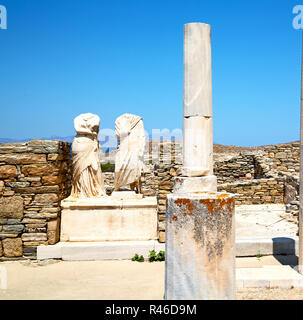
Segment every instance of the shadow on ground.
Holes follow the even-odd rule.
[[[283,265],[289,265],[293,268],[297,266],[298,266],[298,258],[296,255],[295,240],[291,238],[285,237],[275,237],[277,238],[272,238],[273,242],[273,254],[276,260],[277,260]]]

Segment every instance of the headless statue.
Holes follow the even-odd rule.
[[[123,186],[130,184],[131,191],[136,189],[137,193],[142,193],[142,187],[141,176],[143,172],[144,162],[145,134],[142,118],[138,116],[130,114],[124,114],[116,119],[115,126],[115,131],[118,141],[119,147],[116,155],[115,164],[115,190],[118,191]]]
[[[77,133],[76,137],[74,138],[72,146],[73,164],[73,172],[71,198],[89,198],[106,196],[106,193],[100,163],[100,150],[98,138],[100,118],[96,115],[89,113],[78,115],[74,120],[74,127]]]

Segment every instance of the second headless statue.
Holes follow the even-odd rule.
[[[144,167],[144,161],[145,135],[142,118],[136,115],[126,113],[117,118],[115,124],[115,131],[118,141],[119,148],[118,149],[115,160],[115,191],[119,191],[122,186],[129,184],[132,191],[136,189],[137,193],[142,193],[142,188],[141,177]]]

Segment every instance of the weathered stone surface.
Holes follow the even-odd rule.
[[[16,238],[18,235],[18,233],[12,233],[4,232],[0,232],[0,239],[11,238]]]
[[[47,235],[44,233],[23,233],[22,236],[22,241],[26,242],[31,241],[47,241]]]
[[[0,167],[0,179],[3,179],[15,177],[18,175],[18,172],[16,167],[11,165],[3,165],[1,166]]]
[[[0,219],[1,220],[6,220],[5,221],[5,224],[11,225],[16,224],[21,224],[21,219]],[[1,222],[0,220],[0,224],[1,224]]]
[[[37,247],[24,247],[23,250],[23,255],[26,257],[34,257],[34,259],[37,255]]]
[[[36,247],[40,245],[46,245],[49,243],[46,241],[26,241],[28,242],[23,242],[23,247]]]
[[[47,227],[47,233],[48,243],[52,245],[58,242],[59,241],[60,227],[60,220],[58,217],[57,219],[53,219],[48,222]]]
[[[23,224],[28,224],[45,223],[46,221],[46,219],[40,219],[28,218],[24,218],[22,221]]]
[[[59,186],[55,185],[53,186],[47,186],[33,187],[19,188],[19,187],[14,190],[17,192],[27,194],[31,194],[48,193],[58,193],[59,191]]]
[[[1,144],[0,145],[0,152],[1,154],[10,153],[19,153],[19,152],[23,153],[28,152],[27,144],[25,143],[3,143]]]
[[[71,145],[71,143],[59,141],[51,140],[31,140],[31,141],[24,143],[6,143],[0,144],[0,152],[1,154],[10,153],[35,153],[40,154],[46,153],[44,154],[53,153],[68,153],[70,149]]]
[[[18,153],[14,154],[0,154],[0,162],[4,162],[10,164],[22,164],[41,163],[46,163],[46,156],[44,155],[31,154],[21,153]]]
[[[32,175],[33,176],[40,176],[54,174],[59,172],[59,168],[56,165],[52,164],[34,164],[30,165],[24,165],[21,170],[21,171],[24,175],[28,176]]]
[[[56,185],[61,183],[65,181],[66,181],[66,177],[62,175],[58,176],[52,175],[46,175],[48,176],[43,176],[42,179],[42,183],[45,185]]]
[[[35,195],[34,200],[35,202],[46,203],[44,204],[58,202],[58,195],[54,193],[49,193],[51,194],[44,193],[46,194],[39,194]]]
[[[215,176],[213,175],[207,175],[209,176],[199,177],[175,177],[174,180],[175,181],[173,191],[174,193],[195,192],[202,192],[207,191],[212,192],[216,192],[217,188],[217,180]]]
[[[45,218],[45,217],[43,213],[35,212],[30,212],[32,213],[26,212],[28,213],[24,213],[24,218],[38,219],[42,219]]]
[[[24,229],[24,225],[18,225],[12,224],[14,225],[4,225],[3,227],[3,231],[8,232],[15,232],[19,233]]]
[[[19,178],[20,181],[37,182],[40,182],[41,181],[41,177],[37,176],[29,176],[31,177],[27,177]]]
[[[14,239],[6,239],[2,240],[4,256],[7,257],[19,257],[23,255],[22,242],[21,238],[16,238]]]
[[[166,215],[166,247],[165,258],[166,262],[165,283],[165,299],[188,300],[195,300],[234,299],[235,293],[235,216],[234,211],[235,203],[233,195],[221,193],[208,193],[194,193],[174,194],[168,195],[168,205]]]
[[[40,212],[43,213],[57,213],[61,211],[62,210],[58,207],[48,207],[44,206],[41,210]]]
[[[3,193],[4,198],[5,197],[12,196],[16,193],[14,191],[10,190],[5,190]]]
[[[79,199],[76,201],[69,201],[69,199],[61,201],[62,212],[61,213],[61,241],[133,241],[154,240],[158,238],[157,225],[157,201],[156,197],[152,197],[139,199],[123,200],[114,200],[109,197],[107,198],[103,197],[92,199]]]
[[[19,257],[22,252],[18,251],[16,246],[19,242],[22,251],[22,239],[24,239],[23,246],[28,250],[24,252],[27,257],[34,258],[35,254],[35,247],[40,244],[48,244],[47,231],[49,231],[49,240],[55,242],[58,237],[57,231],[52,229],[51,225],[47,229],[47,221],[59,217],[61,210],[59,204],[59,200],[68,196],[71,188],[70,172],[71,166],[70,148],[71,144],[58,141],[36,141],[26,143],[6,144],[0,144],[0,246],[2,251],[2,240],[6,242],[6,253],[3,259],[8,258]],[[9,250],[14,251],[10,253]]]
[[[24,230],[25,233],[46,233],[47,231],[48,230],[44,227],[25,227]]]
[[[2,242],[0,239],[0,258],[3,254]]]
[[[62,154],[48,154],[47,159],[47,160],[52,161],[59,161],[64,159],[64,155]]]
[[[70,148],[71,144],[69,143],[62,143],[61,141],[49,140],[32,140],[28,142],[28,146],[30,150],[35,153],[62,153],[62,146],[65,145],[65,146]]]
[[[11,188],[24,188],[29,186],[31,184],[28,182],[6,182],[5,185]]]
[[[43,215],[43,217],[47,219],[48,221],[54,219],[56,219],[58,217],[58,213],[50,213],[44,212]]]
[[[15,196],[11,197],[0,197],[0,218],[12,218],[19,219],[23,217],[23,198],[20,196]]]
[[[165,231],[159,231],[159,242],[164,243],[165,241]]]

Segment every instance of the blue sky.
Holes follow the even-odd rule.
[[[74,135],[73,120],[80,113],[90,112],[100,115],[102,128],[114,128],[115,118],[126,112],[142,116],[146,130],[182,128],[183,24],[191,22],[210,23],[212,31],[213,106],[214,124],[214,141],[218,143],[248,146],[287,142],[299,139],[300,85],[301,32],[292,28],[292,8],[301,2],[289,0],[238,1],[234,0],[209,1],[195,0],[91,0],[87,1],[69,0],[0,0],[0,4],[7,7],[7,30],[0,30],[0,138],[31,138]]]

